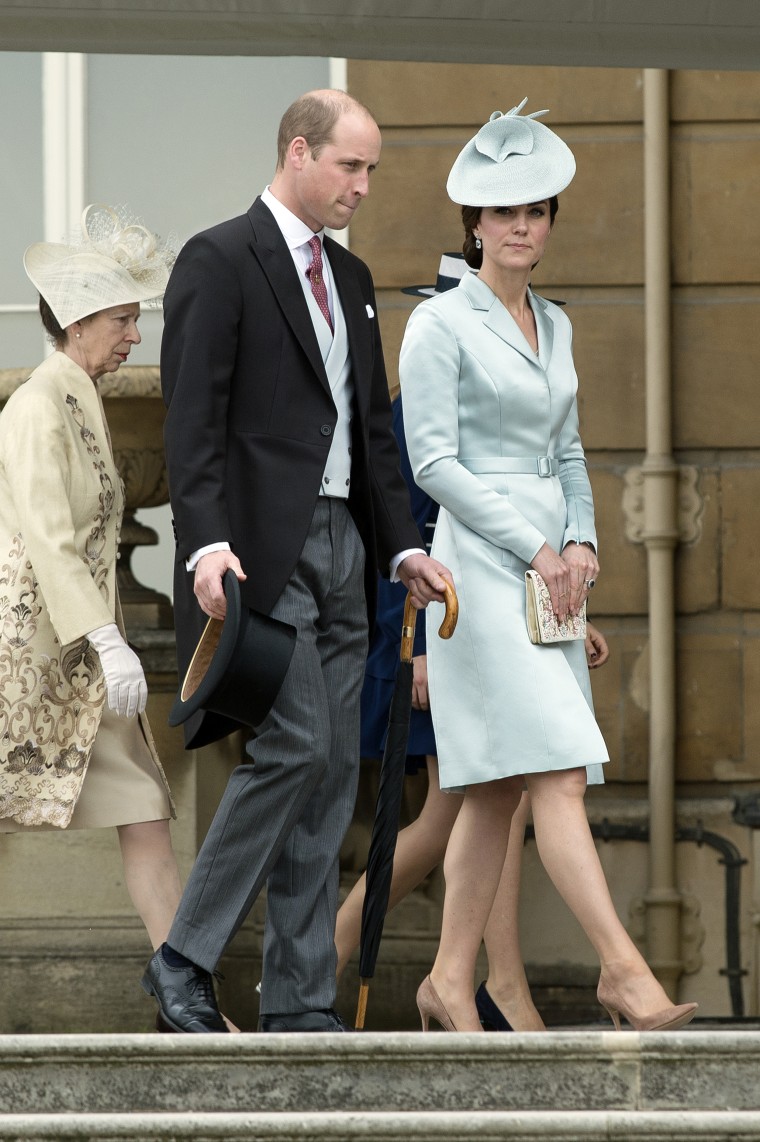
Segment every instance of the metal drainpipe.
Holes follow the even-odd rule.
[[[672,456],[670,245],[670,210],[669,177],[670,153],[669,76],[666,70],[644,69],[644,103],[646,406],[646,455],[643,465],[644,499],[644,542],[647,550],[648,580],[650,681],[649,772],[650,853],[649,858],[649,887],[646,895],[648,959],[653,970],[675,1002],[682,965],[680,942],[680,896],[675,883],[675,749],[676,725],[674,558],[679,535],[677,508],[678,468]]]

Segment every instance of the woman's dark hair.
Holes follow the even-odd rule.
[[[472,269],[480,269],[482,262],[482,249],[476,248],[476,240],[473,234],[473,230],[479,222],[482,208],[464,205],[461,209],[462,222],[465,230],[465,237],[462,248],[465,261]],[[550,222],[553,225],[559,206],[557,195],[553,195],[549,199]]]
[[[58,349],[62,348],[66,339],[65,333],[58,321],[49,305],[41,294],[39,297],[39,311],[44,328],[52,344]]]
[[[473,234],[473,229],[479,221],[482,208],[463,205],[461,209],[461,216],[465,232],[465,236],[462,249],[465,261],[470,268],[480,269],[482,265],[482,249],[476,248],[476,240]]]

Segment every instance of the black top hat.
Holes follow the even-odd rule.
[[[296,627],[253,610],[242,604],[238,579],[232,569],[227,569],[223,579],[227,608],[224,620],[210,618],[199,641],[169,715],[169,725],[180,725],[201,709],[224,715],[236,722],[256,728],[264,721],[278,694],[288,669],[297,637]]]
[[[435,296],[457,287],[469,268],[462,253],[449,252],[442,255],[435,285],[423,285],[402,287],[401,292],[414,296],[429,297]],[[554,299],[546,299],[560,306],[565,306],[565,301]]]
[[[401,292],[415,296],[431,297],[440,294],[458,286],[459,282],[468,269],[462,253],[453,252],[442,254],[435,285],[423,285],[403,287]]]

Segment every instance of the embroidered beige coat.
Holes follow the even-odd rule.
[[[117,598],[115,568],[124,500],[123,485],[114,464],[100,396],[90,377],[66,355],[57,351],[10,397],[0,417],[0,818],[9,817],[23,825],[51,824],[64,828],[69,822],[82,787],[105,700],[105,686],[99,659],[86,637],[88,631],[121,619]],[[146,719],[142,727],[163,778]]]

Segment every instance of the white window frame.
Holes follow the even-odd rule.
[[[79,53],[42,53],[42,131],[43,209],[42,232],[45,241],[58,242],[77,231],[86,200],[87,128],[87,56]],[[37,305],[21,303],[0,304],[0,314],[37,313]],[[45,351],[50,352],[50,346],[45,338]]]

